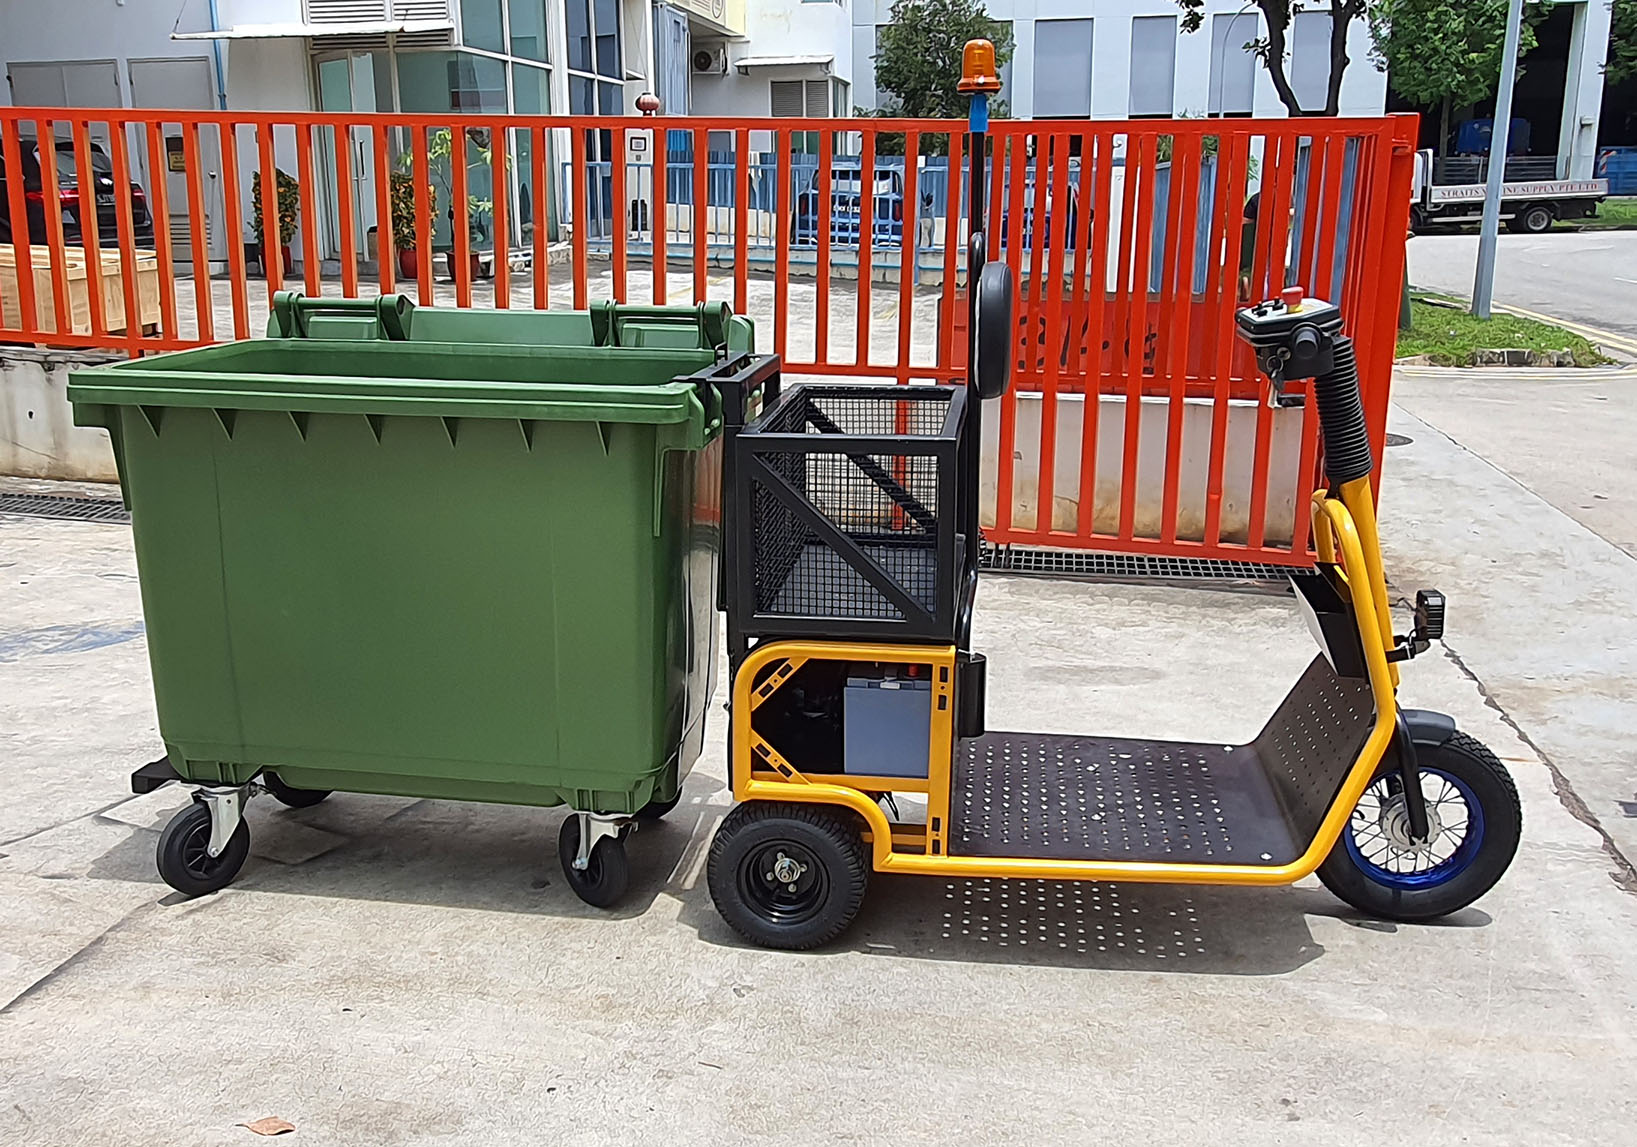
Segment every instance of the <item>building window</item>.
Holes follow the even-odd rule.
[[[547,45],[547,0],[509,0],[508,15],[510,38],[510,53],[515,57],[540,61],[549,60]]]
[[[463,45],[501,54],[505,52],[504,31],[502,17],[501,0],[461,0],[461,37]]]
[[[779,81],[770,82],[770,115],[780,118],[823,118],[830,115],[829,107],[830,83],[824,80],[801,80]]]
[[[397,56],[401,110],[410,113],[482,112],[506,113],[507,109],[505,66],[500,60],[468,53],[446,52],[404,52]]]
[[[1130,41],[1129,115],[1133,117],[1172,116],[1174,109],[1175,55],[1177,32],[1176,16],[1143,16],[1133,18]]]
[[[1207,111],[1212,116],[1250,116],[1253,110],[1257,57],[1246,47],[1259,37],[1259,20],[1255,13],[1215,14],[1212,24],[1212,50]]]
[[[1329,11],[1300,11],[1295,14],[1291,38],[1291,57],[1289,76],[1291,89],[1303,111],[1313,112],[1322,111],[1326,103],[1330,66],[1330,40],[1332,21]]]
[[[850,85],[847,81],[839,79],[832,79],[832,114],[839,117],[844,116],[850,116],[852,112]]]
[[[1056,20],[1035,21],[1034,116],[1039,117],[1089,117],[1091,109],[1093,20],[1088,19]]]

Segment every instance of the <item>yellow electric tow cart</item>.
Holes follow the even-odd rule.
[[[1444,715],[1397,706],[1398,666],[1442,635],[1444,603],[1435,591],[1418,592],[1412,632],[1395,637],[1377,536],[1370,449],[1351,344],[1337,306],[1293,292],[1238,312],[1235,325],[1270,381],[1270,401],[1301,401],[1285,385],[1307,378],[1322,430],[1326,486],[1311,498],[1317,567],[1291,574],[1296,599],[1322,649],[1253,742],[1239,746],[985,730],[985,659],[969,647],[980,547],[978,488],[981,400],[1003,394],[1010,377],[1013,291],[1008,267],[985,263],[982,233],[972,236],[968,272],[972,341],[968,382],[957,386],[781,385],[777,358],[748,356],[723,366],[727,556],[723,595],[733,673],[730,748],[734,806],[711,842],[707,883],[720,914],[746,939],[773,948],[806,949],[836,938],[859,910],[872,871],[936,876],[1253,885],[1287,885],[1316,872],[1328,889],[1363,912],[1398,921],[1430,920],[1468,905],[1489,890],[1512,861],[1522,819],[1514,783],[1494,755]],[[969,155],[984,156],[988,94],[999,87],[990,46],[968,43],[962,87],[972,93]],[[898,822],[893,793],[926,794],[925,823]],[[968,195],[974,221],[984,220],[982,163],[973,163]]]

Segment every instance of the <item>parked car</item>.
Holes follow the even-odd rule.
[[[836,246],[856,247],[860,244],[864,171],[860,162],[835,159],[830,172],[830,242]],[[902,245],[905,225],[904,179],[902,171],[896,168],[877,168],[873,173],[871,242],[873,247],[896,247]],[[816,246],[819,235],[820,203],[819,173],[815,170],[807,188],[796,198],[793,237],[795,245]]]
[[[1023,207],[1022,242],[1024,250],[1032,250],[1034,246],[1034,224],[1037,195],[1035,182],[1032,175],[1025,184],[1022,195]],[[1076,188],[1072,185],[1067,189],[1066,202],[1066,249],[1073,250],[1078,240],[1078,211],[1076,201]],[[1001,205],[1001,245],[1003,249],[1007,247],[1010,233],[1009,199],[1003,199]],[[1049,188],[1044,197],[1044,215],[1047,220],[1052,219],[1054,206]],[[1049,250],[1058,227],[1049,225],[1043,238],[1043,246]]]
[[[81,186],[73,142],[64,138],[55,141],[57,184],[54,196],[48,196],[43,187],[43,162],[38,138],[25,136],[20,139],[21,162],[28,242],[35,247],[48,244],[47,207],[61,211],[64,244],[68,246],[84,246],[81,229],[86,190]],[[95,195],[98,248],[117,248],[119,241],[117,195],[112,161],[102,146],[93,140],[86,146],[94,184],[90,194]],[[154,223],[143,188],[134,180],[129,183],[134,244],[139,247],[152,247],[154,242]],[[9,181],[15,176],[6,169],[4,155],[0,152],[0,244],[12,244],[16,220],[12,219]]]

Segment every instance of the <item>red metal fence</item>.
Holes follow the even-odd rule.
[[[260,335],[271,293],[284,287],[351,296],[406,289],[425,305],[580,308],[593,296],[660,304],[722,298],[758,321],[760,345],[784,355],[789,373],[911,381],[955,379],[964,369],[964,124],[943,121],[364,115],[0,108],[0,154],[6,174],[40,168],[41,178],[6,178],[0,228],[0,341],[153,352]],[[1018,286],[1019,370],[995,420],[992,541],[1277,562],[1302,560],[1308,551],[1306,495],[1317,474],[1315,412],[1277,413],[1260,404],[1254,366],[1231,337],[1234,306],[1294,282],[1343,304],[1356,343],[1378,457],[1384,431],[1415,134],[1414,117],[1361,119],[996,122],[985,162],[992,206],[989,255],[1011,263]],[[278,243],[255,243],[262,194],[271,231],[276,197],[293,231],[288,272]]]

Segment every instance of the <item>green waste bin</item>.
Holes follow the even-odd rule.
[[[238,810],[248,795],[265,790],[289,803],[309,803],[331,790],[572,807],[560,842],[575,890],[592,902],[611,902],[623,888],[625,817],[667,811],[701,745],[714,676],[722,418],[718,393],[688,376],[710,369],[723,350],[750,350],[754,329],[723,306],[524,314],[416,309],[401,297],[344,303],[279,296],[268,337],[79,370],[70,380],[76,423],[109,429],[132,522],[165,759],[132,778],[140,791],[174,777],[203,787],[161,840],[161,875],[184,892],[203,892],[231,881],[249,844]]]

